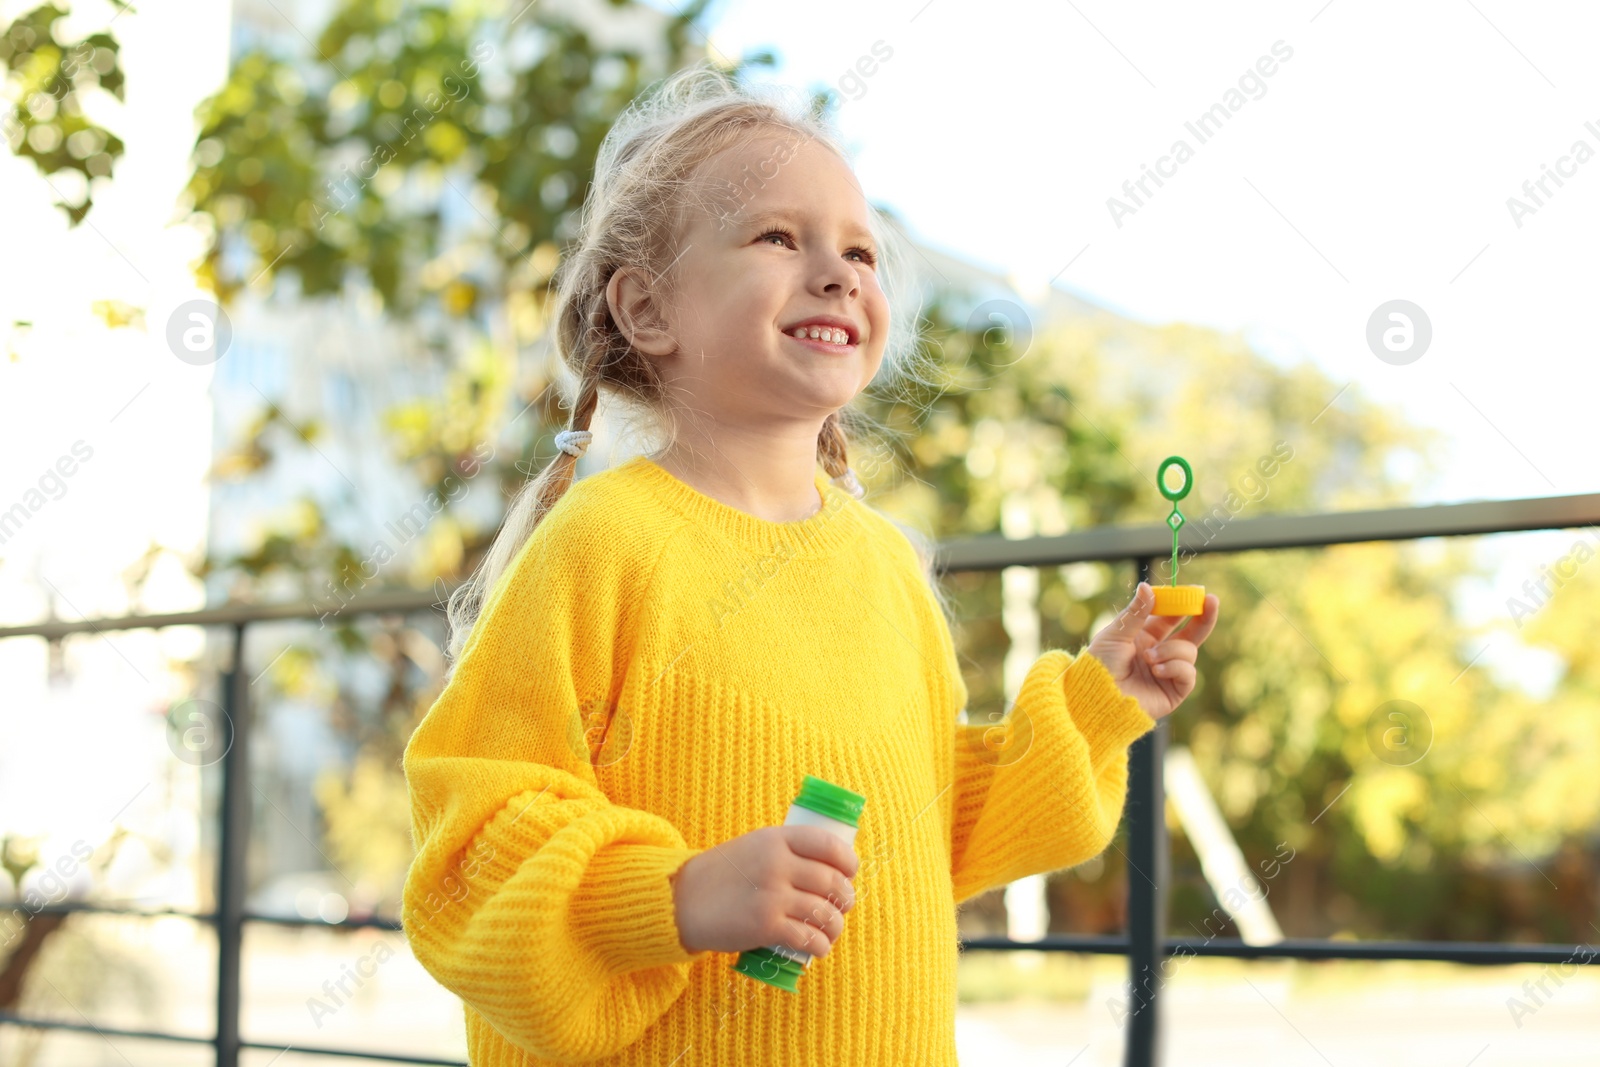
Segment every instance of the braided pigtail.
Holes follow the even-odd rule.
[[[825,419],[818,437],[817,448],[817,458],[829,475],[834,483],[858,499],[864,497],[865,491],[848,462],[848,440],[841,422],[839,412],[835,411]]]

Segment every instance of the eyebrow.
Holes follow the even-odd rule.
[[[743,223],[745,229],[752,229],[776,223],[795,224],[797,218],[805,218],[787,211],[767,210],[746,216]],[[875,239],[869,230],[854,224],[846,239],[852,239],[875,243]]]

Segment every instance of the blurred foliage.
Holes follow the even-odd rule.
[[[24,13],[0,29],[0,62],[6,70],[8,102],[0,102],[0,133],[12,153],[29,160],[63,199],[56,202],[75,227],[91,210],[94,179],[109,179],[125,147],[123,141],[93,119],[85,107],[96,107],[95,95],[104,93],[120,101],[125,99],[120,47],[109,29],[74,39],[63,24],[70,19],[70,6],[48,2]],[[66,172],[82,179],[81,203],[51,180]],[[134,9],[124,0],[110,0],[117,12],[111,21]]]
[[[1170,721],[1171,743],[1190,747],[1253,869],[1273,857],[1280,842],[1297,851],[1268,887],[1271,905],[1289,936],[1389,936],[1567,941],[1587,939],[1598,910],[1595,834],[1600,824],[1600,778],[1591,773],[1600,745],[1600,662],[1587,642],[1597,613],[1580,589],[1600,584],[1600,566],[1582,571],[1520,637],[1552,647],[1571,667],[1551,703],[1498,684],[1472,660],[1499,626],[1469,627],[1456,617],[1457,583],[1483,573],[1470,541],[1417,542],[1182,557],[1179,576],[1220,596],[1223,619],[1199,654],[1200,687]],[[875,502],[947,539],[997,527],[1006,494],[1025,500],[1043,534],[1099,524],[1159,524],[1170,510],[1153,481],[1162,458],[1180,452],[1195,469],[1195,489],[1184,501],[1186,554],[1231,521],[1275,513],[1362,509],[1404,504],[1414,488],[1393,471],[1425,475],[1436,461],[1439,440],[1307,367],[1282,368],[1252,353],[1240,340],[1188,325],[1149,327],[1105,315],[1074,321],[1034,337],[1029,351],[1009,353],[1003,375],[935,403],[914,449],[919,466]],[[1131,598],[1136,577],[1131,564],[1048,567],[1041,591],[1045,647],[1078,648]],[[998,574],[950,575],[972,709],[1004,707],[1000,660],[1006,645]],[[1052,882],[1053,931],[1114,932],[1121,928],[1126,859],[1114,851]],[[1219,928],[1218,902],[1175,822],[1172,930],[1179,937]],[[1426,754],[1406,767],[1379,758],[1368,723],[1392,699],[1421,706],[1434,735]],[[944,347],[959,360],[974,334],[957,332]],[[1170,581],[1170,562],[1159,559],[1151,580]],[[1071,383],[1070,404],[1062,408],[1058,383]]]
[[[199,274],[225,304],[251,281],[269,288],[277,274],[293,274],[303,297],[341,294],[356,277],[376,291],[386,311],[431,328],[484,313],[485,305],[509,301],[523,341],[538,333],[539,287],[548,283],[580,207],[600,142],[619,111],[656,75],[639,50],[595,42],[584,29],[539,5],[342,0],[315,40],[315,56],[275,55],[255,49],[236,57],[226,85],[197,109],[200,130],[184,204],[214,231]],[[663,47],[675,68],[689,59],[689,29],[709,0],[694,0],[668,21]],[[612,0],[616,19],[636,17],[640,6],[630,0]],[[443,200],[452,200],[461,219],[447,218]]]
[[[1471,662],[1486,635],[1457,618],[1452,590],[1476,568],[1466,543],[1380,544],[1183,559],[1181,576],[1221,596],[1224,618],[1200,655],[1200,687],[1171,722],[1173,744],[1189,745],[1252,867],[1289,845],[1296,855],[1271,882],[1271,906],[1290,935],[1575,939],[1593,917],[1600,676],[1581,593],[1568,594],[1518,637],[1551,645],[1573,664],[1553,707],[1497,684]],[[603,45],[541,8],[341,3],[308,56],[240,55],[224,88],[203,106],[186,204],[213,232],[200,272],[224,302],[283,283],[304,298],[368,295],[423,337],[444,370],[440,389],[386,413],[393,458],[438,497],[483,464],[503,501],[542,463],[534,447],[562,417],[546,375],[518,388],[518,349],[541,341],[549,284],[612,116],[662,70],[638,53]],[[1021,324],[1007,335],[964,320],[975,294],[947,291],[926,307],[926,343],[941,380],[860,401],[881,431],[851,453],[874,506],[943,540],[1022,526],[1045,535],[1110,524],[1160,524],[1168,510],[1153,481],[1162,458],[1181,452],[1196,472],[1183,542],[1193,549],[1226,523],[1263,515],[1404,505],[1436,461],[1438,440],[1308,366],[1279,367],[1235,336],[1183,324],[1151,327],[1099,313]],[[437,632],[391,619],[356,625],[341,617],[272,667],[273,686],[324,702],[352,748],[349,766],[317,783],[330,860],[396,899],[410,844],[398,755],[443,682]],[[363,564],[364,549],[339,535],[330,503],[306,495],[268,526],[250,552],[206,561],[202,575],[233,577],[233,594],[248,600],[289,582],[293,592],[328,601]],[[1087,563],[1041,569],[1043,646],[1077,650],[1133,593],[1132,565]],[[1006,649],[998,574],[948,575],[972,709],[1002,708]],[[1125,859],[1111,851],[1051,881],[1052,930],[1112,931],[1122,927]],[[439,588],[471,573],[495,531],[445,504],[390,587]],[[322,427],[269,405],[241,427],[241,444],[212,471],[217,478],[264,478],[284,448],[313,447]],[[1368,721],[1387,700],[1417,702],[1433,725],[1432,748],[1410,767],[1383,762],[1368,743]],[[1175,832],[1172,930],[1215,925],[1216,900],[1182,834]],[[668,68],[685,63],[698,3],[666,22]],[[348,682],[354,659],[388,678],[376,697]],[[515,446],[485,462],[478,449],[515,423]]]

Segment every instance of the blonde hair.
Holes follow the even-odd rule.
[[[577,236],[556,273],[552,321],[555,348],[573,380],[567,389],[568,430],[588,431],[603,389],[653,424],[668,442],[676,437],[675,414],[655,365],[635,351],[610,314],[605,291],[615,271],[626,265],[645,271],[653,295],[664,296],[672,290],[670,257],[690,208],[716,207],[695,177],[702,162],[757,134],[776,130],[824,145],[850,165],[830,120],[786,88],[738,85],[722,70],[705,62],[678,71],[630,103],[609,130],[598,151],[593,181],[579,215]],[[447,604],[449,660],[457,659],[489,593],[542,520],[573,484],[577,457],[561,450],[517,492],[487,553],[469,580],[451,593]],[[875,207],[869,207],[872,234],[878,246],[878,277],[891,306],[891,325],[879,376],[891,390],[911,384],[925,389],[933,384],[918,326],[920,307],[904,307],[911,288],[899,235]],[[849,459],[851,430],[887,432],[861,410],[847,406],[825,419],[817,440],[817,459],[837,483],[853,477]],[[942,610],[949,611],[931,571],[931,544],[925,536],[896,521],[915,546]]]

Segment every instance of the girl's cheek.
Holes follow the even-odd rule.
[[[871,324],[880,334],[887,330],[890,323],[890,310],[887,299],[874,278],[869,300],[868,310],[869,320]]]

